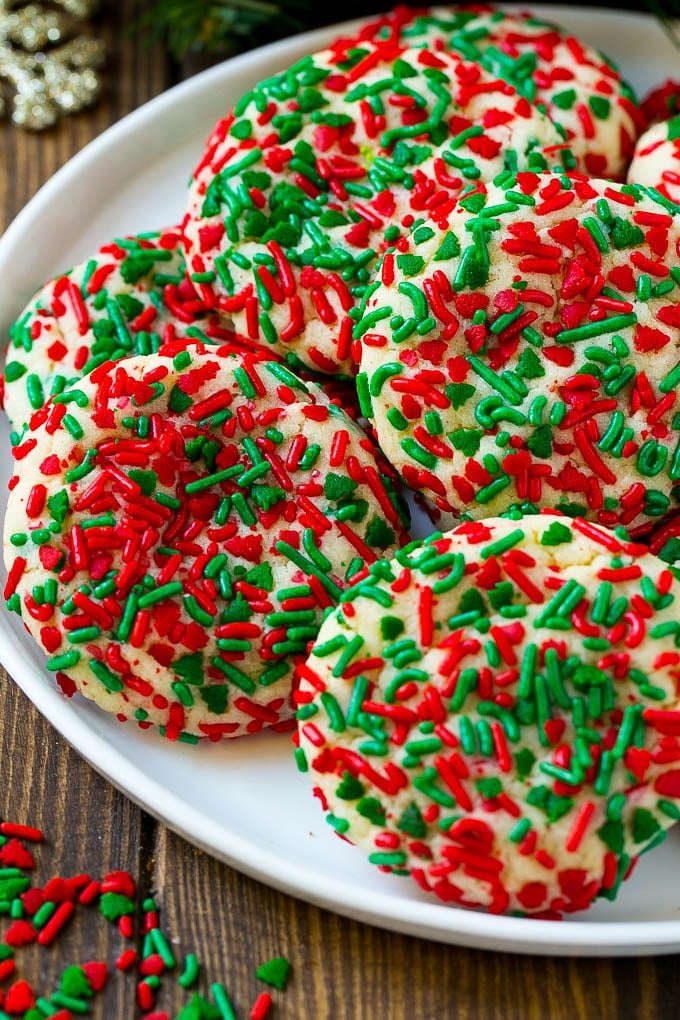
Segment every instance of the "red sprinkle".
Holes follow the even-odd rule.
[[[268,1014],[272,1001],[271,995],[265,991],[260,994],[251,1009],[249,1016],[251,1020],[265,1020]]]
[[[0,835],[11,837],[15,837],[33,842],[42,842],[44,838],[42,831],[36,828],[7,822],[0,822]]]
[[[75,904],[71,901],[62,902],[45,926],[40,932],[37,940],[39,944],[45,946],[50,944],[66,924],[73,914],[75,910]]]

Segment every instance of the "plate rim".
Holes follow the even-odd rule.
[[[19,636],[4,613],[0,619],[0,662],[44,717],[100,775],[149,813],[190,842],[238,870],[271,887],[347,917],[390,930],[447,943],[520,953],[579,956],[659,954],[680,951],[680,919],[641,921],[566,921],[556,925],[539,919],[498,916],[429,902],[402,900],[376,889],[369,905],[360,898],[361,890],[344,880],[330,891],[327,881],[302,866],[286,862],[283,868],[275,852],[249,841],[210,818],[167,789],[96,732],[89,719],[55,687],[45,672],[42,676],[22,658]],[[141,128],[171,112],[178,99],[186,104],[229,76],[279,55],[283,60],[299,51],[319,48],[337,34],[366,19],[355,19],[292,36],[231,58],[171,87],[111,125],[72,157],[45,182],[12,221],[0,239],[0,264],[10,258],[28,225],[48,209],[66,181],[85,173],[125,138],[137,135]],[[625,35],[637,23],[650,23],[651,14],[570,5],[567,12],[612,20]],[[541,3],[530,7],[540,17],[550,18],[559,10]]]

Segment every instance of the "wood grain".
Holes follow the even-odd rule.
[[[0,817],[43,826],[50,841],[37,850],[40,882],[54,875],[87,871],[96,876],[122,867],[136,874],[143,894],[154,894],[162,910],[162,923],[181,963],[186,953],[195,952],[204,965],[200,988],[205,993],[213,981],[224,982],[240,1017],[245,1018],[263,985],[254,975],[258,964],[283,954],[294,966],[286,992],[272,991],[275,1003],[272,1020],[616,1020],[669,1020],[680,1016],[680,983],[676,980],[678,956],[616,960],[583,960],[516,956],[458,948],[391,933],[342,918],[272,890],[215,861],[153,821],[94,773],[41,717],[6,674],[0,672]],[[113,122],[182,77],[158,47],[151,49],[126,28],[141,5],[130,0],[111,1],[97,29],[110,45],[106,88],[100,104],[87,114],[63,121],[51,132],[33,135],[0,125],[0,227],[5,227],[46,179],[74,153]],[[51,991],[65,965],[97,957],[111,964],[122,948],[119,934],[92,911],[82,910],[52,951],[22,951],[21,973],[41,991]],[[131,1020],[138,1015],[133,977],[116,975],[91,1013],[95,1020]],[[167,979],[157,1005],[174,1018],[190,995]]]
[[[41,827],[48,841],[34,849],[37,867],[32,884],[40,887],[55,876],[69,877],[86,872],[98,878],[110,870],[122,868],[137,873],[140,851],[141,812],[93,771],[67,746],[2,670],[0,678],[0,748],[2,772],[0,787],[0,819]],[[17,970],[39,994],[48,994],[58,987],[59,976],[66,966],[97,959],[112,963],[125,946],[116,928],[101,919],[96,908],[80,907],[53,947],[45,951],[33,946],[17,951]],[[135,1014],[135,988],[131,982],[111,981],[101,999],[99,1017],[132,1018]]]
[[[261,985],[254,976],[257,965],[270,958],[284,954],[294,966],[286,993],[275,993],[278,1017],[299,1020],[498,1020],[648,1020],[680,1016],[680,989],[673,977],[677,972],[677,957],[606,960],[559,959],[495,953],[448,946],[393,933],[342,918],[265,887],[223,865],[161,827],[156,844],[155,882],[166,925],[184,952],[197,951],[211,979],[225,982],[240,1016],[245,1017]]]
[[[126,869],[136,875],[147,874],[142,862],[152,856],[155,827],[151,820],[86,765],[40,715],[2,670],[0,676],[0,818],[39,826],[48,838],[36,851],[35,885],[43,885],[55,875],[67,876],[86,872],[97,878],[113,869]],[[4,229],[40,187],[63,163],[119,118],[173,83],[172,71],[161,48],[150,49],[138,39],[125,34],[138,5],[126,0],[112,5],[95,30],[107,42],[109,55],[102,98],[96,107],[82,115],[64,119],[48,132],[34,134],[16,129],[4,121],[0,126],[0,227]],[[96,909],[81,908],[49,951],[28,947],[17,953],[18,971],[41,995],[57,988],[59,976],[67,965],[97,958],[111,965],[125,946],[116,928],[103,920]],[[137,1014],[134,979],[111,980],[92,1014],[102,1020],[127,1020]]]

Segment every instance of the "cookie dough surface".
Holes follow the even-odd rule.
[[[5,368],[5,410],[14,428],[20,432],[51,395],[62,391],[107,360],[153,353],[163,344],[182,336],[219,341],[230,336],[221,324],[207,314],[206,306],[186,277],[179,227],[132,237],[123,237],[102,246],[93,256],[69,271],[47,282],[34,297],[11,328]]]
[[[404,541],[404,529],[395,495],[382,474],[379,455],[364,433],[315,387],[305,385],[281,365],[250,355],[175,343],[175,349],[103,365],[47,403],[18,447],[4,531],[5,560],[9,576],[5,597],[49,657],[47,665],[67,691],[78,690],[118,718],[159,725],[169,739],[234,736],[289,722],[292,672],[316,634],[324,611],[333,605],[357,568]]]
[[[658,519],[677,507],[680,475],[680,437],[677,396],[680,379],[680,212],[660,194],[636,186],[571,176],[518,174],[493,185],[473,187],[450,214],[445,231],[429,220],[414,225],[409,247],[384,255],[380,280],[369,292],[354,333],[362,348],[358,383],[366,415],[374,420],[380,446],[411,487],[429,494],[441,508],[482,518],[516,505],[584,514],[610,527]]]
[[[460,524],[450,532],[404,548],[391,560],[372,565],[325,621],[307,662],[300,670],[298,722],[302,763],[336,831],[368,853],[370,861],[384,870],[410,877],[450,904],[551,917],[586,908],[598,895],[612,898],[641,853],[659,843],[680,813],[680,717],[677,685],[680,582],[668,566],[622,536],[586,522],[549,514]]]

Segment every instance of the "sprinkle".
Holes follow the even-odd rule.
[[[236,1014],[227,994],[226,990],[223,985],[216,983],[211,985],[211,990],[217,1006],[219,1010],[222,1020],[237,1020]]]
[[[291,969],[291,963],[284,957],[275,957],[265,962],[258,967],[256,971],[257,978],[275,987],[280,990],[284,989],[288,981]]]
[[[60,904],[51,918],[39,933],[37,941],[42,947],[50,944],[72,916],[75,909],[73,902],[68,901]]]
[[[178,984],[183,988],[189,988],[193,986],[198,979],[200,971],[200,966],[197,958],[195,954],[190,953],[186,956],[184,969],[178,980]]]

